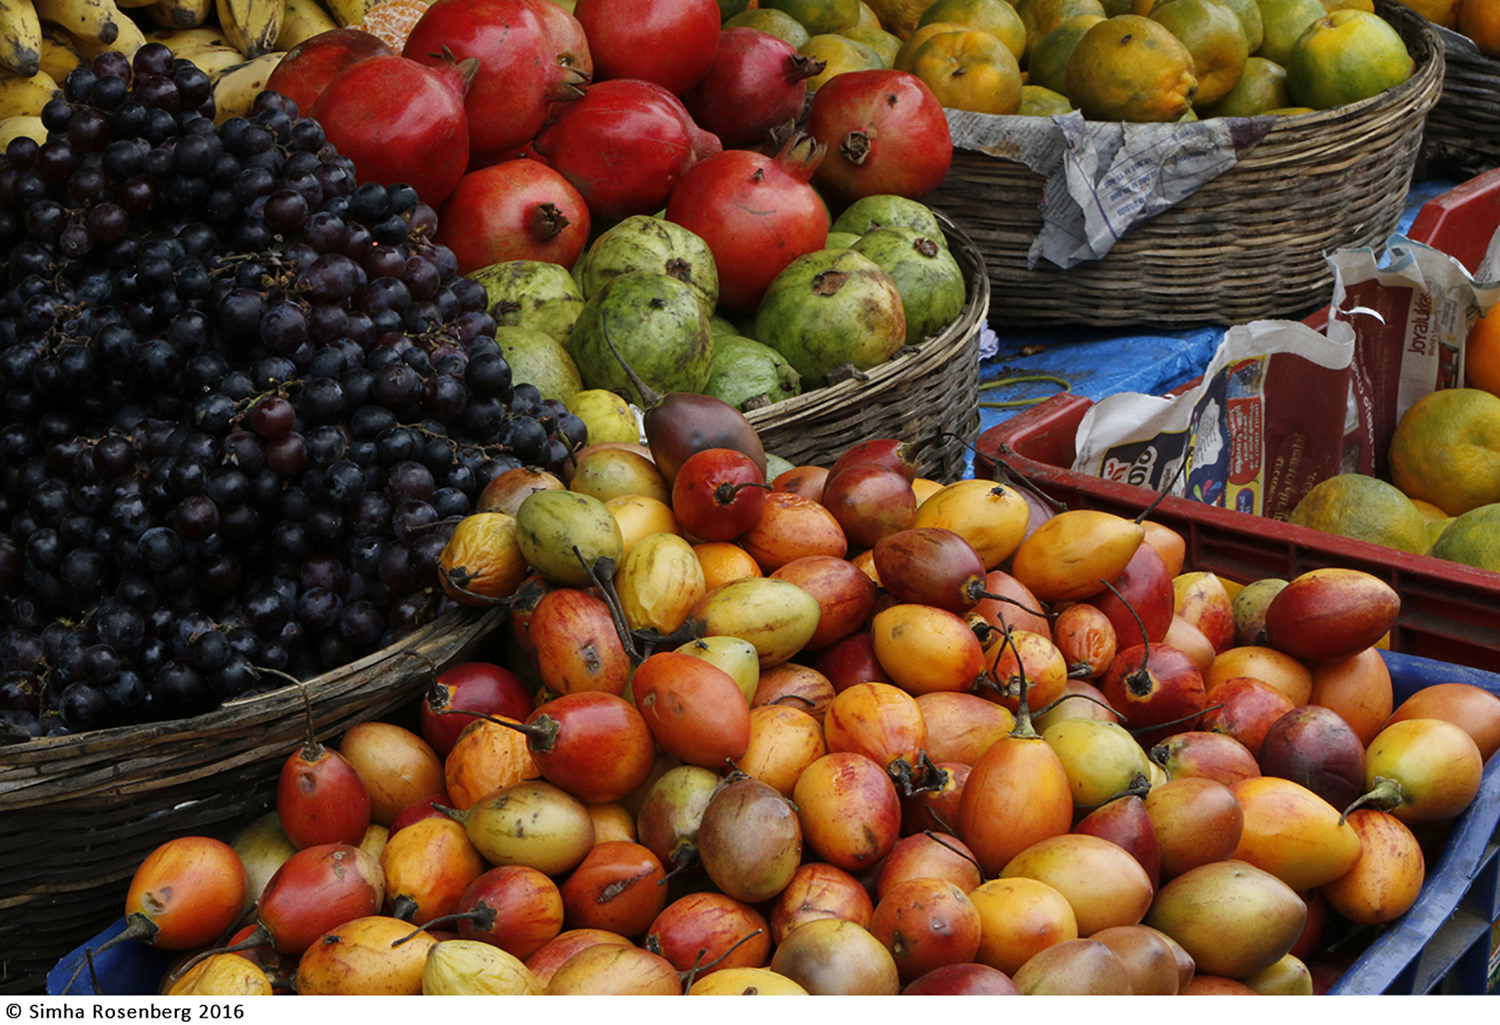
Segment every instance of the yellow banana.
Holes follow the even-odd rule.
[[[58,83],[49,76],[39,71],[33,76],[21,76],[11,72],[0,72],[0,118],[9,118],[17,116],[39,116],[43,107],[59,93]]]
[[[111,47],[124,31],[123,23],[130,21],[113,0],[33,0],[36,11],[42,21],[51,23],[65,29],[81,39],[90,39]]]
[[[42,28],[39,69],[58,82],[62,82],[71,71],[85,64],[85,59],[77,47],[71,35],[52,25],[47,25]]]
[[[191,62],[211,78],[227,70],[245,62],[245,57],[239,50],[226,46],[190,47],[180,51],[174,51],[174,56]]]
[[[205,46],[215,46],[232,47],[227,36],[217,25],[207,25],[201,27],[182,29],[162,29],[146,33],[146,41],[162,43],[173,50],[174,54],[180,54],[182,50]]]
[[[234,46],[243,52],[247,58],[253,59],[273,50],[284,16],[284,0],[214,0],[220,26]]]
[[[0,0],[0,68],[25,77],[36,74],[40,67],[41,33],[40,19],[31,0]]]
[[[0,120],[0,151],[1,153],[13,138],[28,137],[40,143],[47,141],[48,134],[39,116],[31,115],[15,115]]]
[[[150,21],[164,29],[187,29],[200,27],[206,24],[214,13],[215,7],[214,0],[154,0],[145,8]]]
[[[257,95],[263,91],[270,76],[285,55],[284,51],[274,51],[226,69],[212,77],[214,82],[213,96],[215,104],[215,124],[222,124],[234,116],[248,116]]]
[[[74,47],[86,61],[91,61],[101,53],[108,51],[116,51],[130,57],[146,42],[144,34],[135,21],[122,13],[118,14],[119,22],[113,41],[106,43],[103,39],[78,32],[68,32]]]
[[[381,0],[325,0],[325,4],[336,23],[341,27],[346,27],[361,22],[370,9],[377,5]]]
[[[278,50],[289,50],[309,38],[340,27],[325,7],[316,0],[284,0],[284,14],[280,32],[276,39],[274,48]]]

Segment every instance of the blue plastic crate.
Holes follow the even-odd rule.
[[[1492,757],[1486,766],[1480,790],[1469,809],[1455,823],[1436,864],[1431,867],[1417,902],[1376,940],[1329,990],[1330,994],[1364,995],[1433,993],[1479,995],[1494,992],[1489,982],[1495,925],[1500,919],[1500,786],[1500,757]],[[1397,705],[1423,687],[1445,682],[1470,683],[1500,695],[1500,675],[1411,655],[1384,653],[1391,675]]]

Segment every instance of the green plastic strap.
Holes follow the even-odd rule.
[[[978,390],[982,391],[1000,387],[1026,383],[1045,382],[1057,384],[1060,388],[1060,393],[1067,393],[1071,391],[1071,383],[1066,379],[1057,376],[1045,374],[1033,374],[1007,377],[981,383]],[[1018,408],[1036,404],[1050,397],[1050,395],[1040,395],[1026,398],[1002,401],[983,401],[976,403],[980,408],[997,409]]]

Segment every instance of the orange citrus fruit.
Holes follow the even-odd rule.
[[[1016,114],[1027,116],[1050,116],[1067,113],[1073,109],[1072,104],[1064,94],[1039,85],[1027,84],[1022,87],[1021,104]]]
[[[1500,396],[1500,305],[1496,305],[1489,313],[1475,321],[1468,333],[1465,350],[1465,370],[1466,384],[1470,387],[1481,389]]]
[[[884,29],[904,40],[910,37],[917,27],[917,22],[930,0],[866,0]]]
[[[377,36],[397,53],[401,52],[412,29],[429,7],[427,0],[384,0],[369,8],[360,22],[349,26]]]
[[[1416,11],[1429,21],[1449,29],[1457,29],[1460,0],[1398,0],[1402,3]]]
[[[1373,0],[1324,0],[1325,6],[1330,13],[1340,9],[1354,9],[1361,10],[1371,13],[1375,13]]]
[[[1104,20],[1103,15],[1085,14],[1067,18],[1034,44],[1028,58],[1028,84],[1035,85],[1066,95],[1066,72],[1068,60],[1079,40],[1092,26]]]
[[[814,35],[798,48],[798,52],[805,56],[823,60],[826,66],[821,73],[806,80],[808,92],[814,92],[829,80],[839,74],[849,71],[878,69],[886,67],[879,55],[871,48],[843,35],[831,33]]]
[[[1405,43],[1394,27],[1378,15],[1348,8],[1328,14],[1310,24],[1294,44],[1286,64],[1288,93],[1293,104],[1323,110],[1367,99],[1407,80],[1414,67]]]
[[[1065,92],[1087,119],[1132,122],[1175,122],[1190,110],[1197,87],[1192,54],[1164,25],[1139,15],[1116,15],[1089,28],[1078,43],[1068,61]]]
[[[1458,9],[1456,30],[1472,40],[1482,53],[1494,57],[1500,57],[1500,0],[1463,0]]]
[[[1412,501],[1395,486],[1375,477],[1354,473],[1346,473],[1327,478],[1309,490],[1290,514],[1288,522],[1342,536],[1372,542],[1415,554],[1423,554],[1429,546],[1426,522]]]
[[[786,42],[793,47],[800,47],[812,36],[803,25],[786,12],[769,8],[750,8],[723,21],[722,27],[748,27],[758,29]]]
[[[1285,66],[1293,45],[1308,25],[1327,14],[1328,10],[1320,0],[1257,0],[1262,16],[1263,34],[1261,45],[1253,53]]]
[[[935,0],[923,13],[918,22],[918,27],[938,21],[953,23],[988,32],[1005,42],[1019,60],[1025,52],[1026,27],[1015,7],[1006,0]]]
[[[912,73],[928,85],[945,108],[999,115],[1014,115],[1020,107],[1022,79],[1016,56],[1005,42],[987,32],[975,29],[937,34],[928,39],[912,56]]]
[[[1429,502],[1448,514],[1458,516],[1480,506],[1500,502],[1500,398],[1482,389],[1452,388],[1434,391],[1413,404],[1399,420],[1388,449],[1391,481],[1411,498]]]
[[[1201,118],[1236,116],[1243,117],[1264,114],[1272,110],[1291,106],[1285,84],[1285,69],[1273,62],[1261,57],[1252,56],[1247,59],[1243,73],[1234,87],[1216,103],[1210,106],[1196,108]]]
[[[1106,16],[1101,0],[1017,0],[1016,9],[1026,28],[1026,39],[1025,50],[1028,55],[1036,43],[1064,20],[1078,15],[1087,14]]]
[[[761,0],[759,7],[780,10],[792,16],[812,34],[835,33],[855,25],[860,17],[859,0]]]
[[[912,34],[904,39],[891,65],[893,69],[910,72],[910,65],[912,56],[926,40],[937,34],[964,29],[965,25],[954,22],[938,22],[934,21],[915,29]]]
[[[1493,571],[1500,572],[1500,502],[1477,507],[1456,517],[1436,538],[1429,553],[1435,557]]]
[[[838,34],[849,38],[873,51],[882,61],[884,67],[890,67],[902,43],[900,39],[880,28],[857,25]]]
[[[1264,35],[1264,23],[1257,0],[1220,0],[1232,9],[1240,20],[1251,54],[1255,53],[1261,45]]]
[[[1437,521],[1451,518],[1441,509],[1432,503],[1419,499],[1411,499],[1412,504],[1417,508],[1429,526]]]
[[[1187,47],[1193,58],[1194,72],[1198,85],[1193,105],[1211,105],[1231,91],[1243,73],[1250,49],[1241,21],[1232,9],[1218,0],[1161,0],[1153,8],[1150,18],[1162,24]]]

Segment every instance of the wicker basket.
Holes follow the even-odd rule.
[[[1463,181],[1500,165],[1500,60],[1481,53],[1471,40],[1455,32],[1440,27],[1436,30],[1444,46],[1445,67],[1440,98],[1428,114],[1422,151],[1423,169],[1428,176],[1452,176]]]
[[[450,612],[393,646],[306,682],[225,705],[215,712],[183,720],[35,740],[0,749],[0,909],[0,992],[42,992],[47,971],[60,959],[121,915],[128,882],[144,856],[160,843],[181,835],[212,835],[226,840],[272,805],[280,768],[305,735],[309,704],[320,740],[331,740],[356,723],[385,716],[413,701],[426,685],[432,672],[468,658],[503,617],[504,608]]]
[[[1134,227],[1103,257],[1065,270],[1045,260],[1028,269],[1028,252],[1041,227],[1044,177],[1022,163],[968,150],[957,150],[945,183],[923,200],[965,225],[982,253],[992,281],[992,311],[998,323],[1023,327],[1068,324],[1100,326],[1237,324],[1260,318],[1300,314],[1327,301],[1333,278],[1324,255],[1342,247],[1381,246],[1398,223],[1421,145],[1424,119],[1441,92],[1445,59],[1436,28],[1407,6],[1389,0],[1376,0],[1377,11],[1399,29],[1417,66],[1408,81],[1370,99],[1325,111],[1281,118],[1237,164],[1173,206]]]
[[[919,474],[945,483],[964,476],[968,449],[979,435],[980,415],[978,407],[979,339],[989,311],[990,283],[978,246],[948,218],[939,214],[949,246],[968,280],[967,300],[959,316],[939,334],[901,352],[888,361],[858,376],[746,413],[768,450],[798,465],[829,465],[845,449],[857,441],[878,437],[899,438],[919,448]]]

